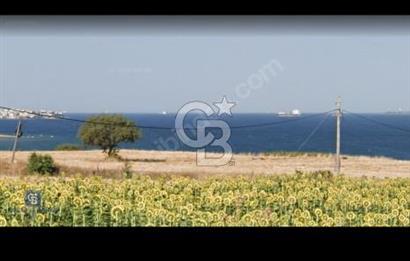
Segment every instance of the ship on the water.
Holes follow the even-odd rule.
[[[296,109],[291,110],[293,111],[288,112],[284,112],[282,111],[277,113],[277,116],[282,117],[297,117],[301,116],[301,114],[300,110]]]

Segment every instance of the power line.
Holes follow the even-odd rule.
[[[397,130],[405,132],[410,133],[410,129],[407,129],[403,128],[393,125],[386,123],[381,122],[377,120],[372,119],[360,114],[351,112],[347,110],[343,110],[348,113],[359,118],[361,118],[371,122],[388,128]]]
[[[253,128],[264,127],[287,123],[294,122],[327,114],[335,110],[331,110],[326,112],[314,114],[303,117],[279,121],[269,122],[254,124],[246,125],[230,126],[231,129],[249,128]],[[351,112],[347,110],[342,110],[352,115],[366,120],[385,127],[405,132],[410,133],[410,129],[407,129],[385,123],[372,119],[360,114]],[[55,115],[51,117],[56,119],[69,121],[83,123],[89,123],[103,125],[112,126],[129,127],[133,127],[128,125],[116,124],[103,122],[84,120]],[[35,112],[17,109],[12,108],[4,106],[0,106],[0,109],[11,110],[11,111],[22,112],[37,116],[43,118],[51,118],[50,116]],[[138,125],[139,128],[146,129],[172,130],[177,128],[174,127],[156,126]],[[195,130],[198,128],[180,128],[187,130]]]
[[[362,147],[366,145],[366,147],[365,147],[367,150],[380,149],[391,152],[392,153],[403,153],[403,151],[397,150],[390,147],[386,147],[386,145],[380,146],[378,146],[368,141],[367,142],[366,144],[363,144],[363,136],[358,135],[350,131],[350,129],[346,128],[343,129],[343,134],[351,139],[356,139],[357,141],[350,140],[352,141],[349,144],[349,146],[355,145],[359,142],[362,144],[357,146],[362,146]],[[345,126],[347,125],[345,124],[355,124],[347,117],[344,118]],[[349,141],[347,140],[349,139],[345,139],[345,142]]]
[[[279,121],[271,122],[260,123],[258,124],[248,125],[230,126],[231,129],[246,128],[250,128],[263,127],[281,124],[285,123],[294,122],[306,119],[315,117],[332,112],[333,110],[327,112],[314,114],[303,117],[298,118]],[[133,126],[103,122],[84,120],[79,119],[71,118],[56,115],[51,118],[69,121],[84,123],[90,123],[95,124],[112,126],[127,127],[133,127]],[[149,129],[172,130],[177,129],[192,130],[197,130],[197,128],[179,128],[171,127],[153,126],[139,125],[136,127],[143,129]],[[0,106],[0,109],[4,109],[19,112],[23,112],[40,117],[45,118],[50,118],[50,116],[30,111],[16,109],[4,106]]]
[[[300,151],[309,141],[315,134],[320,128],[328,118],[330,114],[329,112],[324,119],[321,120],[313,130],[307,137],[300,145],[297,150],[298,151]]]

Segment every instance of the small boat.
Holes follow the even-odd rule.
[[[297,117],[301,116],[301,114],[300,110],[296,109],[293,110],[289,112],[279,112],[276,114],[280,117]]]

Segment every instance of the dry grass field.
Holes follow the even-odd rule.
[[[275,154],[234,154],[231,164],[219,167],[201,167],[196,165],[196,152],[188,152],[152,151],[138,150],[121,150],[120,155],[123,161],[108,159],[99,151],[42,151],[38,153],[51,155],[62,171],[69,175],[80,173],[113,177],[119,174],[124,167],[124,161],[128,162],[133,172],[142,174],[159,175],[166,174],[185,175],[196,177],[221,174],[226,175],[291,174],[297,170],[307,172],[322,170],[334,171],[334,156],[324,154],[285,154],[281,153]],[[342,161],[342,173],[347,176],[361,177],[361,176],[382,178],[389,177],[410,177],[410,161],[405,161],[379,157],[353,156],[344,155]],[[24,173],[25,164],[31,152],[16,152],[17,164],[10,165],[11,153],[3,151],[0,155],[0,175],[18,175]],[[217,157],[217,154],[209,154],[210,157]]]

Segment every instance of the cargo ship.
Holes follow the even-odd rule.
[[[293,110],[289,112],[279,112],[278,111],[277,116],[282,117],[297,117],[301,116],[301,114],[300,110],[296,109]]]

